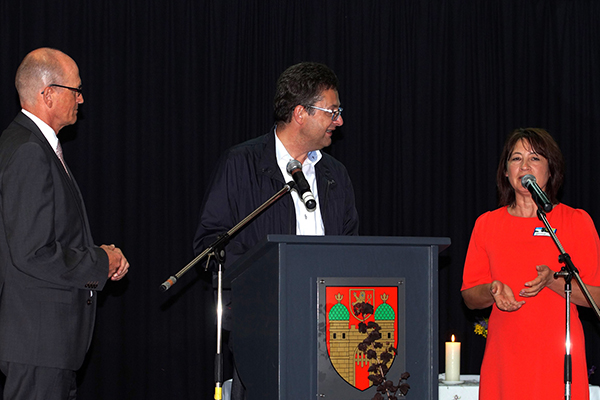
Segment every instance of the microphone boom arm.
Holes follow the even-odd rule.
[[[291,182],[285,184],[284,187],[269,199],[228,231],[217,238],[215,242],[214,242],[178,272],[161,284],[160,288],[163,292],[167,290],[176,283],[178,279],[179,279],[200,261],[208,255],[217,253],[222,251],[229,241],[238,231],[242,229],[251,221],[262,212],[290,191],[292,187]]]

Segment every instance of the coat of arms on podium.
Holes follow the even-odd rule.
[[[324,323],[325,331],[323,337],[325,343],[319,343],[319,360],[323,365],[325,356],[329,359],[330,365],[344,382],[361,391],[369,389],[372,385],[369,369],[374,362],[368,357],[365,346],[360,346],[370,333],[364,329],[366,325],[378,327],[379,337],[375,346],[369,346],[369,350],[381,353],[391,347],[399,351],[386,364],[389,369],[400,358],[399,364],[404,364],[404,291],[403,280],[396,278],[347,278],[343,279],[323,278],[319,293],[319,321]],[[325,386],[336,385],[335,380],[322,373],[328,370],[326,364],[319,367],[320,378]],[[364,313],[365,305],[373,313]]]

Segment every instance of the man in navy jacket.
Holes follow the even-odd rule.
[[[334,72],[323,64],[306,62],[289,67],[278,79],[274,105],[275,127],[265,135],[235,146],[227,151],[221,158],[204,199],[200,215],[200,220],[194,241],[194,250],[197,255],[214,242],[219,235],[228,231],[292,180],[286,169],[289,160],[296,160],[302,164],[302,169],[317,203],[316,210],[308,210],[295,191],[277,201],[232,238],[226,248],[226,267],[254,246],[268,234],[335,235],[357,235],[359,224],[352,184],[345,167],[331,156],[320,151],[331,144],[333,131],[343,124],[338,89],[338,81]],[[233,400],[244,395],[235,388],[238,380],[234,379]],[[224,329],[230,326],[225,312]],[[227,305],[228,296],[224,295],[224,301]]]

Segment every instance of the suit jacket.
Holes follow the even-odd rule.
[[[217,236],[229,230],[282,188],[292,178],[285,180],[277,163],[275,147],[275,137],[272,129],[268,134],[237,145],[227,151],[221,158],[203,203],[199,223],[194,242],[194,250],[197,255],[214,242]],[[355,205],[353,186],[344,165],[328,154],[323,152],[323,157],[315,166],[319,202],[326,235],[358,235],[359,220]],[[251,248],[268,234],[296,234],[296,216],[292,198],[288,195],[280,199],[237,234],[226,248],[227,256],[226,265],[229,265]]]
[[[95,291],[103,288],[108,276],[108,258],[104,250],[94,246],[83,200],[72,173],[67,174],[59,158],[34,122],[20,112],[0,137],[0,360],[47,367],[75,370],[80,369],[91,340],[96,310]]]

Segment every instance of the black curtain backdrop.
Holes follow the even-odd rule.
[[[209,278],[200,266],[187,274],[167,293],[158,292],[159,285],[193,258],[192,244],[200,204],[216,159],[227,147],[267,132],[272,127],[272,100],[277,77],[287,66],[305,60],[324,62],[338,73],[345,122],[328,151],[347,166],[355,186],[362,236],[444,236],[453,241],[440,259],[440,373],[444,367],[444,343],[454,333],[462,343],[462,373],[478,373],[486,339],[473,333],[473,322],[487,311],[467,311],[460,294],[463,262],[474,221],[482,213],[496,207],[495,172],[504,137],[516,127],[545,127],[558,141],[568,162],[562,202],[588,211],[597,224],[600,220],[598,171],[600,92],[600,2],[579,0],[471,0],[453,1],[431,0],[331,1],[201,0],[158,1],[154,0],[0,0],[0,125],[3,130],[20,109],[14,85],[15,70],[26,53],[39,46],[57,47],[73,57],[80,66],[85,101],[77,124],[61,131],[65,156],[83,191],[96,243],[117,243],[124,251],[133,267],[124,282],[112,283],[102,292],[94,341],[79,379],[81,399],[183,399],[212,398],[215,339],[213,293]],[[591,313],[583,312],[589,366],[600,366],[600,325]],[[598,373],[590,381],[599,385]]]

